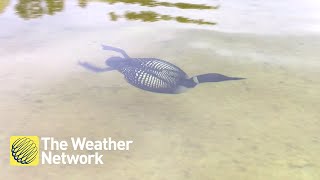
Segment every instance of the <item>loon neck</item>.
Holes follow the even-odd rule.
[[[199,85],[199,82],[194,80],[194,78],[189,78],[191,79],[185,79],[181,81],[180,85],[185,87],[188,88],[192,88],[196,86],[198,83]]]

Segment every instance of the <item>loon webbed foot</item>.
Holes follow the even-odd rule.
[[[126,58],[130,58],[125,51],[119,48],[114,47],[106,45],[101,45],[103,50],[108,50],[117,52],[121,54]]]
[[[86,62],[83,62],[79,61],[78,64],[83,67],[91,71],[96,72],[104,72],[114,70],[113,68],[109,67],[102,68],[98,67],[97,67]]]

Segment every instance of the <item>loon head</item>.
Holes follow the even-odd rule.
[[[126,61],[125,59],[117,56],[113,56],[115,57],[111,57],[106,60],[106,65],[108,65],[108,66],[113,68],[116,69],[120,68]]]

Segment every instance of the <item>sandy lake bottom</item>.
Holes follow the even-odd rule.
[[[21,33],[18,37],[3,38],[1,53],[0,82],[0,106],[1,122],[0,159],[1,179],[99,179],[136,180],[140,179],[169,180],[191,179],[204,180],[222,179],[227,180],[284,180],[315,180],[320,178],[320,160],[319,156],[320,144],[320,63],[319,59],[320,37],[316,35],[301,36],[261,35],[223,33],[204,30],[162,29],[155,31],[150,28],[138,28],[130,27],[115,31],[109,31],[107,35],[101,30],[94,32],[80,33],[68,31],[57,33],[43,40],[41,30],[36,39],[32,31],[25,38]],[[166,60],[177,65],[191,76],[210,72],[214,72],[247,79],[239,81],[201,84],[185,93],[177,95],[168,95],[146,92],[129,85],[118,72],[96,74],[86,71],[77,65],[77,61],[82,60],[101,65],[106,57],[114,54],[103,51],[100,47],[101,43],[122,47],[131,57],[155,57]],[[121,140],[129,139],[134,141],[131,151],[104,151],[105,165],[40,165],[34,168],[9,167],[8,136],[20,134],[46,136],[62,139],[73,137],[87,137],[93,140],[108,137]],[[27,44],[31,41],[32,36],[32,45]]]

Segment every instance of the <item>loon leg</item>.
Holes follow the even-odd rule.
[[[95,72],[105,72],[114,70],[114,69],[110,67],[100,68],[92,65],[86,62],[78,62],[79,65],[87,69],[88,70]]]
[[[102,45],[102,49],[104,50],[108,50],[117,52],[121,54],[126,58],[130,58],[125,51],[119,48],[109,46],[105,45]]]

